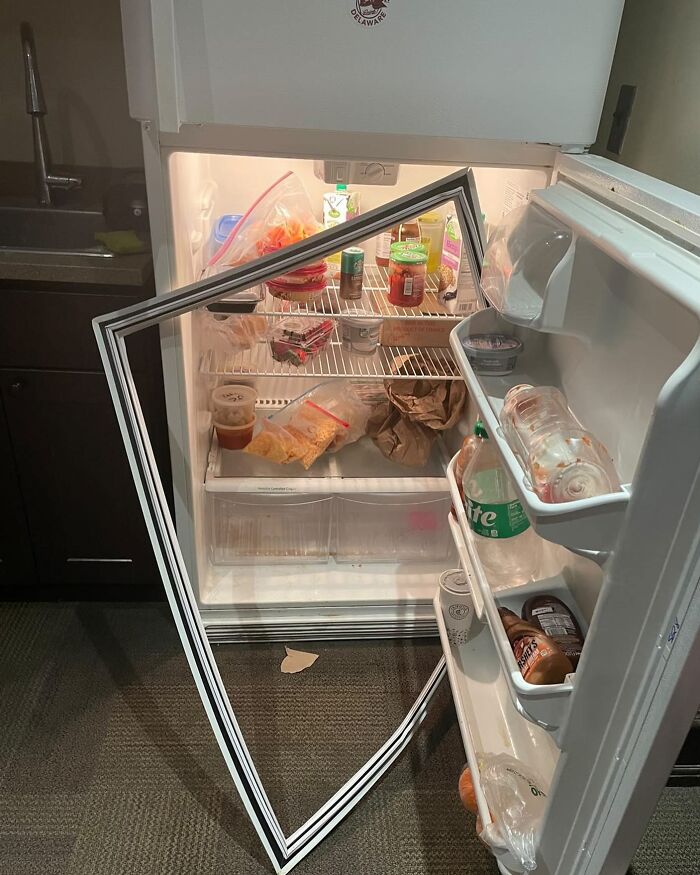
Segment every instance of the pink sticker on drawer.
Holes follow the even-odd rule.
[[[415,531],[435,531],[438,527],[438,519],[437,514],[433,511],[418,511],[412,511],[408,514],[409,528]]]

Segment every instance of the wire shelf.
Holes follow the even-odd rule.
[[[292,313],[303,315],[362,315],[372,313],[385,318],[414,319],[434,318],[460,320],[477,309],[476,296],[471,310],[462,309],[459,314],[451,313],[438,300],[437,276],[432,274],[427,276],[424,299],[419,307],[399,307],[389,303],[387,295],[388,289],[388,272],[386,268],[371,264],[364,266],[362,298],[357,300],[345,300],[339,296],[339,278],[329,278],[325,293],[317,301],[306,304],[299,304],[282,300],[267,293],[264,299],[255,309],[259,315],[280,316]]]
[[[299,367],[274,360],[267,343],[259,343],[253,349],[238,353],[227,355],[208,350],[202,354],[200,368],[203,374],[211,376],[240,376],[245,375],[278,377],[355,377],[373,379],[413,379],[420,377],[442,380],[453,380],[461,378],[449,349],[381,346],[373,356],[361,356],[348,353],[337,340],[332,340],[323,352],[304,365]]]

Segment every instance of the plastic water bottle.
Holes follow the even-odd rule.
[[[620,483],[612,460],[606,448],[593,434],[583,429],[571,411],[564,396],[554,387],[534,387],[527,383],[510,388],[505,397],[500,419],[506,439],[527,470],[534,490],[544,502],[569,502],[620,491]]]
[[[475,537],[476,548],[491,588],[500,589],[521,585],[533,579],[538,570],[541,547],[541,542],[532,529],[507,473],[504,469],[497,450],[491,442],[482,422],[477,420],[474,433],[480,441],[465,471],[463,481],[466,514]]]

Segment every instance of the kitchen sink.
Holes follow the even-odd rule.
[[[106,230],[104,215],[98,210],[32,206],[0,205],[0,252],[31,252],[47,254],[64,254],[111,258],[115,255],[95,239],[94,233]]]

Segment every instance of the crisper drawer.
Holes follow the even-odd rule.
[[[451,504],[450,496],[431,493],[402,494],[394,493],[335,497],[335,553],[337,562],[431,562],[446,559],[452,554],[453,545],[447,519]]]
[[[289,563],[304,563],[325,562],[329,559],[332,521],[333,496],[232,494],[209,494],[211,560],[214,564]]]

